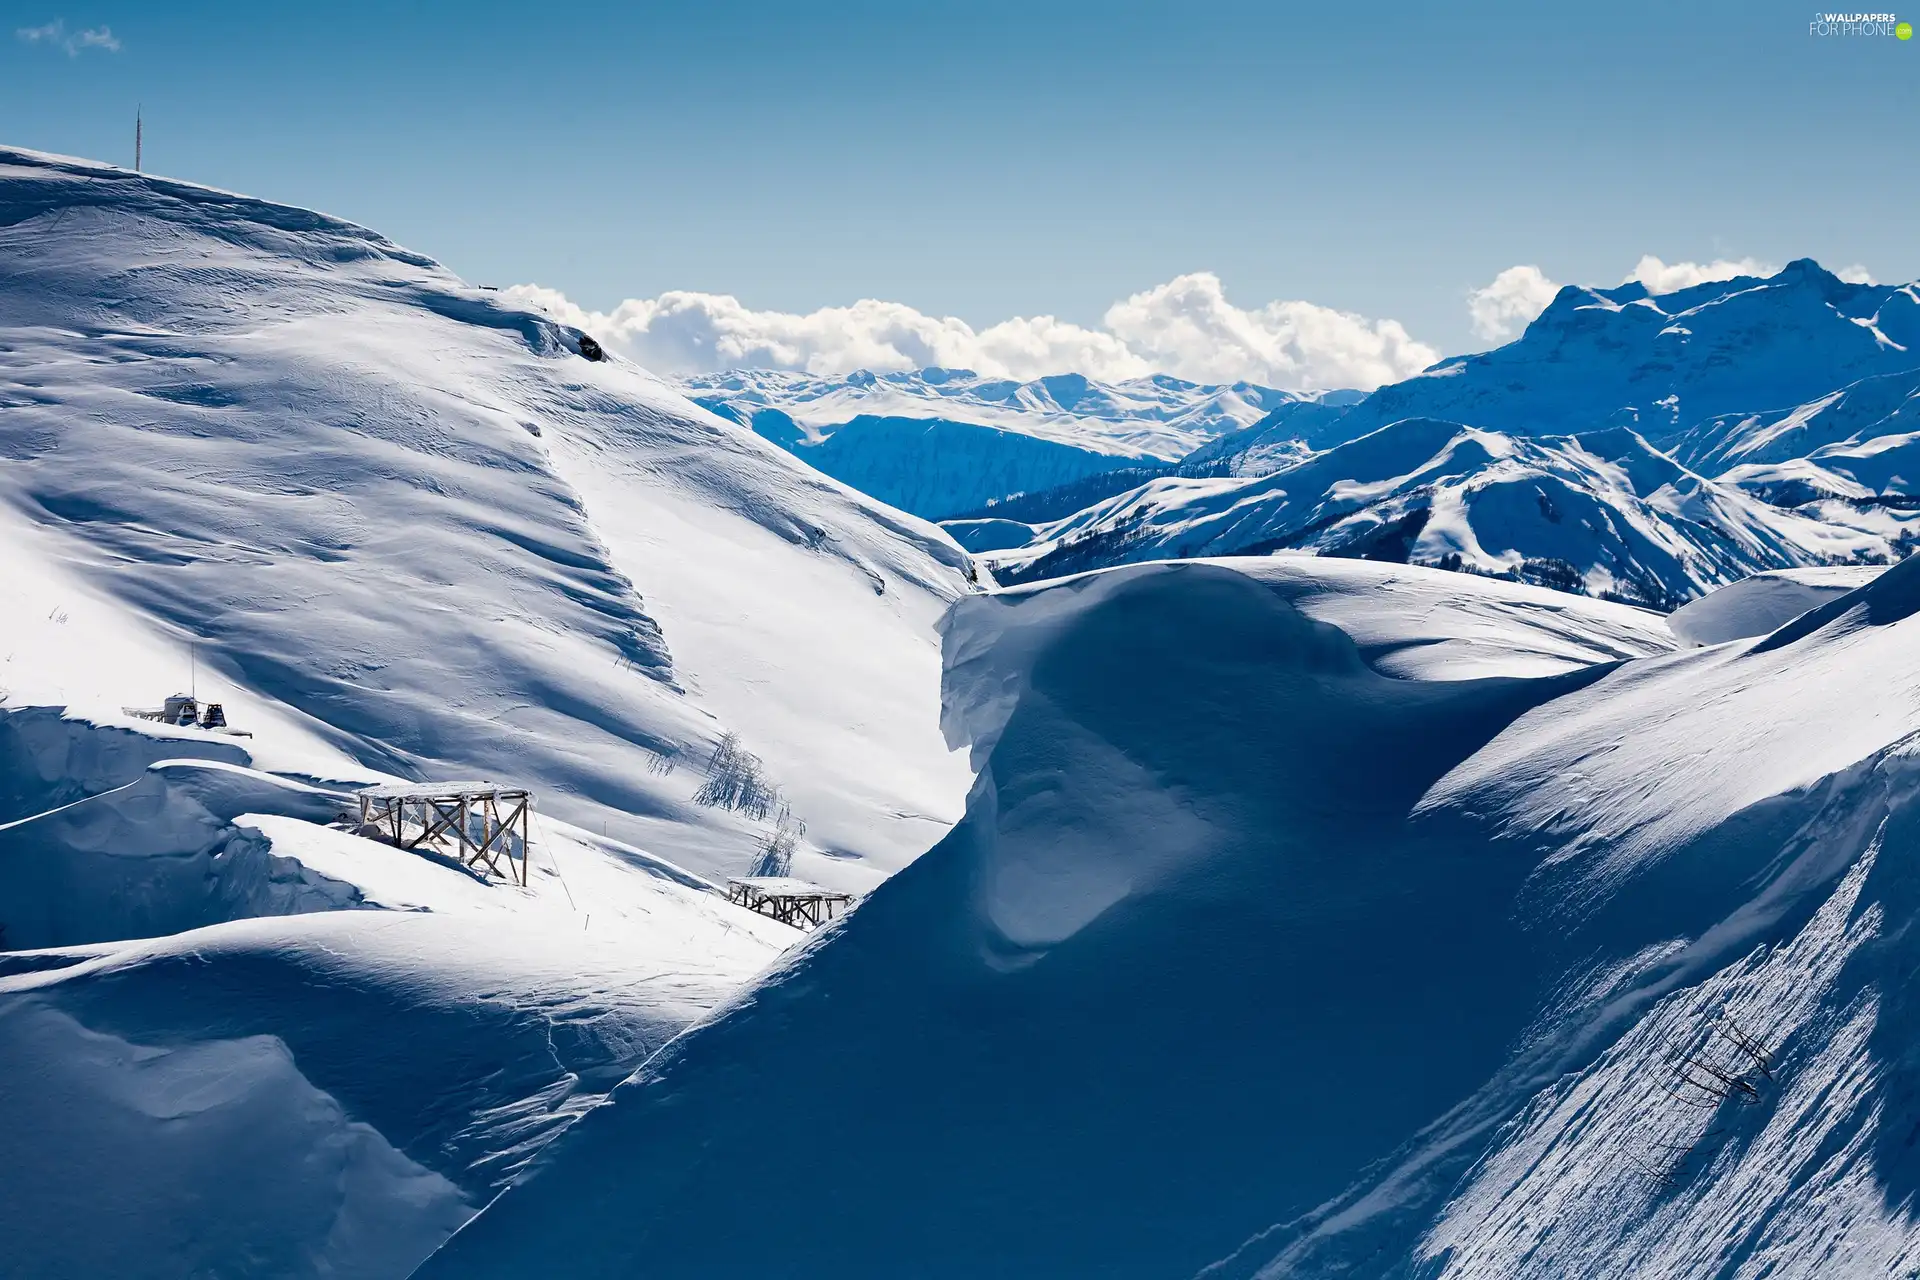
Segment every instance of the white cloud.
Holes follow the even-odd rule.
[[[1300,301],[1277,301],[1251,311],[1229,303],[1219,278],[1194,272],[1110,306],[1099,329],[1045,317],[1015,317],[977,331],[958,318],[929,316],[905,304],[868,300],[802,314],[752,310],[732,296],[680,292],[624,301],[608,313],[588,312],[555,290],[526,284],[503,291],[509,298],[576,325],[641,364],[667,375],[746,367],[790,369],[819,374],[902,370],[938,365],[1021,379],[1071,372],[1108,380],[1161,372],[1199,382],[1249,381],[1290,389],[1338,387],[1370,388],[1409,376],[1440,359],[1438,351],[1412,339],[1397,321],[1374,320]]]
[[[1856,263],[1837,269],[1834,274],[1841,280],[1848,283],[1872,285],[1877,282],[1864,265]]]
[[[16,29],[16,38],[31,44],[45,43],[63,49],[72,58],[87,49],[96,48],[111,52],[120,51],[121,44],[108,27],[90,28],[69,32],[63,19],[42,26]]]
[[[1468,298],[1473,330],[1480,337],[1489,341],[1502,341],[1522,330],[1548,306],[1561,287],[1534,265],[1516,265],[1499,272],[1490,283],[1469,293]]]
[[[1710,263],[1680,262],[1669,264],[1654,255],[1644,255],[1622,283],[1640,281],[1652,295],[1671,293],[1707,282],[1725,280],[1740,276],[1766,277],[1777,273],[1781,269],[1749,257],[1736,260],[1716,260]]]

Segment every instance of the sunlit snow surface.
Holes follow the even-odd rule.
[[[1765,635],[1806,612],[1870,582],[1884,570],[1874,566],[1826,566],[1759,573],[1724,586],[1674,612],[1668,619],[1669,627],[1682,644],[1700,646]]]
[[[507,306],[371,232],[317,214],[76,161],[0,150],[0,878],[0,1136],[0,1275],[401,1277],[549,1140],[679,1030],[711,1011],[802,935],[728,904],[708,878],[749,868],[773,819],[694,803],[715,744],[732,732],[803,823],[796,872],[861,890],[925,849],[957,818],[969,773],[938,727],[938,618],[967,585],[967,557],[938,530],[843,488],[624,363],[583,360],[575,333]],[[475,776],[526,786],[536,794],[530,881],[523,889],[349,834],[333,825],[368,783]],[[250,737],[162,726],[124,714],[191,687]]]
[[[1746,635],[1696,648],[1686,619],[1483,577],[1304,555],[1134,565],[991,594],[969,594],[968,557],[936,529],[851,493],[624,363],[583,360],[577,334],[465,286],[425,259],[323,216],[81,163],[0,152],[0,925],[0,1274],[104,1276],[687,1276],[1866,1277],[1914,1268],[1920,1073],[1910,987],[1920,563],[1909,561],[1794,618],[1792,592],[1755,585],[1702,611]],[[1895,515],[1783,516],[1619,430],[1554,437],[1399,419],[1281,479],[1182,481],[1193,554],[1325,518],[1303,543],[1426,484],[1443,495],[1421,530],[1504,557],[1488,531],[1548,526],[1592,561],[1705,588],[1765,561],[1847,557],[1897,542]],[[525,888],[345,832],[360,785],[465,775],[529,784],[541,795]],[[808,825],[796,873],[873,892],[811,940],[723,901],[709,877],[745,868],[770,824],[693,803],[705,758],[731,731]],[[254,738],[160,726],[124,715],[191,682]],[[1904,334],[1906,293],[1841,294],[1801,266],[1790,283]],[[1719,422],[1711,448],[1765,462],[1771,441],[1830,420]],[[1704,1055],[1746,1083],[1751,1101],[1689,1105],[1677,1072]],[[1561,305],[1562,350],[1627,301],[1598,296]],[[1892,384],[1846,411],[1898,416]],[[1728,1017],[1765,1057],[1726,1057]]]
[[[617,842],[538,817],[529,886],[520,888],[322,825],[351,804],[349,784],[302,781],[253,769],[241,744],[197,731],[94,723],[51,708],[0,710],[0,795],[16,818],[0,832],[9,888],[0,913],[15,951],[0,952],[0,1125],[11,1151],[0,1201],[0,1273],[27,1276],[403,1276],[550,1138],[677,1032],[718,1005],[799,935],[727,904],[693,875]]]
[[[316,214],[99,166],[0,150],[0,534],[9,550],[0,581],[12,627],[0,651],[0,685],[18,702],[150,705],[189,683],[197,640],[200,694],[227,702],[230,722],[256,728],[262,751],[413,776],[499,776],[538,790],[543,810],[612,831],[700,870],[742,871],[765,836],[762,825],[689,803],[717,738],[735,730],[808,827],[798,863],[808,874],[862,889],[930,844],[957,815],[967,773],[938,735],[936,619],[966,586],[966,555],[937,530],[845,489],[625,363],[582,360],[572,332],[500,302],[369,231]]]

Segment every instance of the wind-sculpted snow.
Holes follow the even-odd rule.
[[[947,623],[947,723],[985,762],[965,819],[949,838],[724,1012],[659,1054],[421,1269],[421,1277],[538,1276],[563,1251],[572,1275],[1412,1277],[1699,1274],[1876,1276],[1920,1247],[1905,1138],[1918,1119],[1903,955],[1916,788],[1905,745],[1920,730],[1919,561],[1908,562],[1766,642],[1604,662],[1534,679],[1471,675],[1447,661],[1388,677],[1369,662],[1419,652],[1427,582],[1473,597],[1487,637],[1530,649],[1546,601],[1571,615],[1554,624],[1629,633],[1621,609],[1429,572],[1298,560],[1139,566],[960,603]],[[1675,1044],[1699,1055],[1727,1029],[1753,1047],[1723,1101],[1677,1103]],[[784,1233],[740,1231],[732,1188],[777,1176]],[[815,1119],[832,1132],[768,1155],[765,1120]],[[1317,619],[1332,609],[1374,630],[1366,645]]]
[[[582,360],[574,331],[510,306],[370,232],[318,214],[83,163],[5,150],[0,163],[0,533],[8,549],[0,589],[21,600],[18,662],[0,681],[14,702],[153,705],[198,674],[271,751],[298,748],[311,772],[372,769],[404,776],[496,776],[535,787],[545,810],[613,830],[699,868],[741,870],[753,860],[764,824],[692,803],[703,765],[723,732],[738,731],[808,827],[800,855],[806,873],[863,886],[921,850],[956,816],[966,777],[937,734],[935,621],[967,583],[968,557],[936,529],[850,492],[623,362]]]
[[[7,1194],[0,1198],[0,1268],[10,1275],[148,1277],[227,1275],[402,1277],[488,1198],[531,1152],[590,1108],[634,1065],[720,1001],[753,966],[703,949],[605,939],[591,947],[494,922],[441,914],[361,911],[233,922],[162,939],[68,955],[63,966],[0,978],[0,1129],[9,1135]],[[1,974],[16,957],[0,952]]]
[[[488,882],[445,858],[400,850],[324,824],[352,805],[348,784],[305,781],[257,769],[242,745],[198,730],[97,724],[43,707],[0,713],[0,866],[10,887],[0,902],[0,933],[10,950],[0,950],[0,1128],[11,1140],[6,1195],[0,1198],[0,1271],[8,1275],[401,1277],[488,1198],[524,1160],[681,1029],[713,1009],[796,935],[727,903],[699,878],[620,843],[538,817],[527,886]]]
[[[993,557],[1001,581],[1029,581],[1102,565],[1159,558],[1301,550],[1323,555],[1419,563],[1514,576],[1564,589],[1669,607],[1755,570],[1897,558],[1895,543],[1884,536],[1787,512],[1689,471],[1629,430],[1617,429],[1561,438],[1516,437],[1437,420],[1409,418],[1263,477],[1157,480],[1046,527],[1023,547]]]
[[[534,1275],[561,1238],[574,1273],[931,1275],[1192,1274],[1260,1224],[1276,1200],[1314,1205],[1499,1063],[1502,1028],[1522,1025],[1528,979],[1502,970],[1505,900],[1524,873],[1438,831],[1411,840],[1403,816],[1428,785],[1526,709],[1599,676],[1607,663],[1538,679],[1466,676],[1460,662],[1496,664],[1501,633],[1531,671],[1548,634],[1609,635],[1640,653],[1664,650],[1659,620],[1618,607],[1488,583],[1480,656],[1440,648],[1455,576],[1356,564],[1315,582],[1316,561],[1146,566],[965,603],[948,622],[948,724],[986,763],[962,827],[719,1020],[669,1049],[423,1271],[424,1275]],[[831,1117],[832,1137],[782,1154],[782,1212],[818,1228],[777,1238],[720,1229],[734,1210],[725,1190],[764,1160],[753,1117],[763,1104],[784,1116]],[[1310,611],[1365,613],[1368,596],[1384,600],[1364,650]],[[1371,670],[1363,653],[1430,661],[1438,680],[1396,679]]]
[[[1674,612],[1668,619],[1671,630],[1682,643],[1695,646],[1719,644],[1731,640],[1763,636],[1812,609],[1867,584],[1884,571],[1877,566],[1783,570],[1753,575],[1720,588]]]

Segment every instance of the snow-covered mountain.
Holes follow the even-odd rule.
[[[1415,1277],[1882,1276],[1916,1269],[1914,854],[1920,851],[1920,562],[1740,582],[1676,617],[1497,578],[1324,554],[1157,562],[993,592],[947,534],[817,473],[768,439],[370,231],[310,212],[82,162],[0,150],[0,1137],[0,1275],[171,1277],[816,1276]],[[1787,512],[1616,427],[1549,434],[1404,418],[1263,474],[1167,474],[1054,521],[1041,495],[958,530],[1028,572],[1090,556],[1261,547],[1444,561],[1636,596],[1673,582],[1696,592],[1750,564],[1892,555],[1905,507],[1824,487]],[[361,835],[355,794],[369,784],[468,776],[532,786],[539,803],[512,882]],[[726,901],[713,879],[782,852],[800,875],[868,893],[812,939]],[[185,683],[252,737],[135,717]],[[1868,425],[1903,420],[1895,385],[1852,383],[1853,410]],[[1809,456],[1897,438],[1831,429]],[[1724,413],[1709,450],[1768,434]]]
[[[1246,383],[1206,387],[1162,375],[1108,384],[1071,374],[1024,382],[987,378],[968,370],[931,369],[883,375],[865,371],[839,378],[747,369],[688,378],[681,385],[695,401],[756,430],[826,473],[900,508],[934,519],[957,515],[1008,495],[1047,489],[1109,470],[1177,460],[1213,439],[1242,430],[1280,406],[1321,401],[1348,403],[1355,393],[1294,394]]]
[[[1564,288],[1517,340],[1491,351],[1447,359],[1414,378],[1380,388],[1337,418],[1312,421],[1304,435],[1309,446],[1324,447],[1408,417],[1436,418],[1517,435],[1562,435],[1627,425],[1661,446],[1685,437],[1711,418],[1791,409],[1870,377],[1920,368],[1920,288],[1845,283],[1809,259],[1801,259],[1769,278],[1738,277],[1653,296],[1637,281],[1612,289]],[[1688,450],[1688,460],[1707,462],[1704,453]],[[1262,437],[1258,430],[1245,437],[1249,446]],[[1289,435],[1284,418],[1271,425]]]
[[[1107,383],[1070,373],[1023,382],[986,377],[969,370],[931,368],[895,373],[858,372],[838,378],[769,370],[739,370],[688,377],[681,384],[690,396],[710,407],[727,406],[747,417],[761,409],[777,409],[811,433],[824,433],[857,417],[929,418],[1002,427],[1041,439],[1133,456],[1175,460],[1217,436],[1248,426],[1281,405],[1319,398],[1241,382],[1224,386],[1199,385],[1164,375]]]
[[[1889,436],[1909,436],[1920,429],[1920,353],[1915,353],[1915,368],[1870,377],[1842,386],[1803,403],[1753,412],[1729,413],[1708,418],[1668,438],[1670,451],[1690,464],[1717,473],[1738,474],[1732,469],[1787,462]],[[1920,476],[1915,477],[1915,488],[1898,492],[1920,491]]]
[[[846,488],[623,361],[589,359],[579,333],[508,305],[374,233],[321,214],[80,161],[0,150],[0,872],[0,1125],[11,1165],[0,1204],[0,1274],[171,1277],[194,1274],[399,1278],[650,1052],[722,1003],[801,934],[728,903],[710,877],[744,872],[774,851],[807,877],[862,891],[927,848],[958,818],[970,772],[938,727],[939,617],[970,586],[970,558],[937,529]],[[536,795],[524,888],[348,833],[356,791],[372,783],[468,778],[529,787]],[[156,724],[125,713],[191,688],[251,737]]]
[[[992,556],[1003,579],[1028,581],[1106,564],[1166,558],[1300,551],[1332,556],[1417,563],[1514,576],[1560,588],[1666,607],[1758,570],[1838,562],[1888,562],[1896,551],[1885,537],[1809,519],[1692,473],[1624,427],[1564,437],[1517,437],[1436,420],[1408,418],[1286,469],[1254,478],[1159,479],[1038,530],[1029,545]]]
[[[1652,297],[1638,283],[1611,290],[1565,289],[1517,341],[1485,354],[1457,358],[1354,402],[1295,402],[1194,452],[1177,470],[1063,517],[1039,494],[1026,503],[1052,517],[958,533],[1020,581],[1161,556],[1221,555],[1289,549],[1446,565],[1670,607],[1749,573],[1798,566],[1891,562],[1920,541],[1915,405],[1920,402],[1920,294],[1913,288],[1845,284],[1806,259],[1765,280],[1735,279]]]
[[[1920,1261],[1914,1216],[1914,953],[1920,831],[1920,559],[1760,640],[1665,654],[1648,614],[1531,588],[1405,567],[1289,557],[1142,566],[961,602],[948,625],[947,720],[984,766],[961,827],[743,1001],[679,1039],[565,1136],[422,1270],[422,1280],[534,1276],[563,1250],[570,1275],[1061,1276],[1611,1278],[1904,1276]],[[741,1230],[737,1188],[772,1177],[786,1231]],[[773,1117],[832,1131],[768,1154]]]
[[[938,530],[844,488],[624,362],[582,359],[574,333],[466,285],[427,259],[326,216],[80,162],[4,151],[0,164],[0,516],[15,606],[0,681],[15,702],[148,705],[188,683],[195,645],[200,682],[278,750],[300,743],[314,774],[351,765],[406,776],[497,776],[533,786],[545,811],[612,832],[702,871],[740,870],[754,861],[765,821],[692,802],[716,743],[731,731],[808,828],[800,856],[807,873],[862,888],[921,851],[957,814],[967,771],[942,743],[931,707],[939,671],[934,622],[967,584],[968,557]]]

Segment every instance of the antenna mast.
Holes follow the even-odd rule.
[[[140,172],[142,163],[142,147],[143,123],[141,109],[137,104],[136,113],[136,141],[135,164],[136,172]]]

